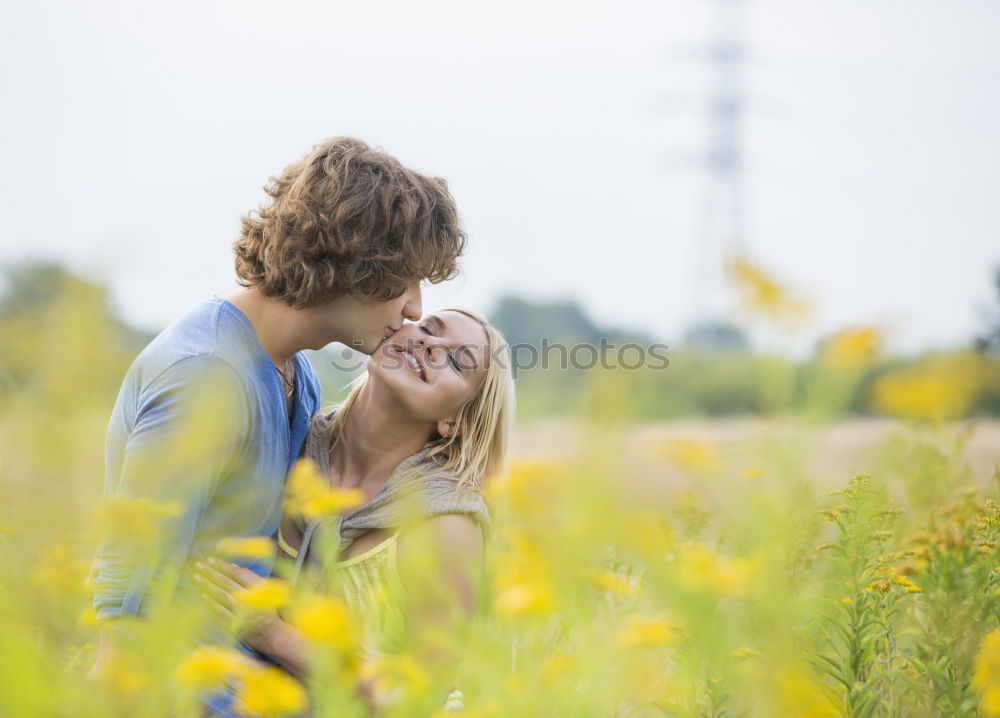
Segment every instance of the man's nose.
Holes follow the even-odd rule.
[[[402,313],[404,318],[414,322],[418,321],[422,315],[422,300],[420,284],[416,283],[407,293],[407,299],[404,305]]]

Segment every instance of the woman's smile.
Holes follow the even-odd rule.
[[[408,369],[418,376],[424,383],[428,383],[425,360],[416,352],[410,347],[395,343],[391,343],[383,347],[382,351],[388,356],[390,352],[399,356],[402,360],[402,364]]]
[[[427,381],[426,374],[423,363],[411,350],[402,348],[398,351],[404,358],[407,367],[413,371],[425,382]]]

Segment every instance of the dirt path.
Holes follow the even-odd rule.
[[[642,458],[656,452],[656,448],[677,439],[689,439],[711,443],[720,453],[738,465],[751,463],[764,451],[773,459],[777,455],[806,456],[804,470],[819,483],[838,485],[857,473],[877,471],[884,453],[886,440],[895,432],[907,432],[906,426],[892,420],[863,418],[845,420],[810,430],[804,422],[772,421],[759,418],[685,420],[635,425],[625,430],[622,440],[628,454],[638,460],[637,471],[644,473]],[[562,420],[533,420],[519,423],[515,429],[512,455],[518,458],[565,459],[578,455],[586,440],[581,422]],[[972,433],[964,451],[976,482],[986,484],[1000,464],[1000,421],[992,420],[948,427],[950,435],[957,428],[971,428]],[[669,478],[670,471],[657,470],[661,478]]]

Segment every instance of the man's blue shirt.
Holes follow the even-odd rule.
[[[152,514],[147,526],[128,528],[128,522],[113,521],[98,557],[94,603],[98,618],[141,614],[158,589],[176,590],[176,598],[196,594],[190,580],[190,559],[212,553],[220,538],[274,535],[281,518],[286,474],[300,453],[310,418],[320,408],[320,384],[304,353],[294,355],[296,377],[292,420],[289,424],[283,382],[245,315],[232,303],[214,296],[169,326],[142,351],[126,374],[108,427],[105,457],[105,494],[108,499],[123,498],[118,510]],[[266,576],[274,566],[271,560],[250,567]],[[156,529],[156,514],[164,504],[172,506]]]

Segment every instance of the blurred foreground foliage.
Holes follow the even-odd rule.
[[[1000,474],[976,475],[963,455],[969,432],[949,420],[980,410],[983,354],[965,353],[878,365],[875,334],[861,328],[841,334],[803,367],[766,357],[724,356],[682,363],[674,354],[669,375],[685,377],[724,412],[725,381],[745,387],[740,409],[779,412],[796,405],[814,421],[794,421],[794,432],[807,436],[853,408],[851,397],[864,394],[877,410],[901,419],[870,475],[844,476],[832,495],[809,473],[807,444],[763,434],[736,446],[703,439],[650,439],[636,452],[637,418],[652,416],[658,401],[674,407],[685,400],[681,384],[671,390],[639,372],[593,371],[555,407],[577,419],[586,436],[577,455],[560,461],[514,457],[508,471],[489,486],[497,532],[486,557],[490,583],[482,614],[470,636],[413,634],[413,640],[449,646],[463,641],[466,657],[457,680],[466,697],[465,717],[952,716],[1000,715]],[[227,642],[194,648],[184,641],[186,617],[158,614],[151,621],[129,622],[132,646],[88,680],[99,630],[90,607],[89,566],[108,521],[124,522],[138,531],[154,533],[170,507],[116,503],[100,506],[104,430],[120,377],[141,341],[109,312],[105,294],[64,276],[40,302],[27,290],[3,297],[0,333],[4,340],[4,391],[0,409],[0,633],[0,716],[197,716],[198,697],[227,683],[243,686],[240,704],[248,714],[293,716],[311,700],[319,716],[363,716],[349,686],[359,677],[371,677],[386,700],[383,715],[444,718],[435,680],[404,644],[400,652],[367,665],[353,657],[355,621],[348,607],[327,594],[287,590],[278,580],[247,598],[247,608],[281,610],[309,638],[319,669],[305,687],[272,668],[250,663]],[[227,554],[259,555],[274,550],[265,537],[234,537],[219,546]],[[525,377],[518,385],[522,399],[560,380]],[[757,281],[760,306],[775,303],[773,287]],[[686,477],[682,487],[662,480],[668,469]]]

